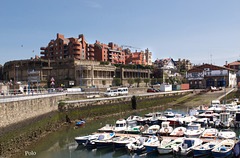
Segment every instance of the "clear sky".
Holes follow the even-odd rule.
[[[51,39],[56,39],[56,33],[64,34],[66,38],[73,37],[78,37],[79,34],[84,34],[86,39],[89,43],[93,43],[97,40],[104,43],[113,42],[119,45],[128,45],[144,49],[149,48],[153,55],[153,60],[171,57],[175,60],[182,58],[190,59],[193,64],[210,63],[212,55],[212,63],[218,65],[224,65],[226,60],[232,62],[240,59],[240,0],[137,0],[2,0],[0,7],[0,41],[1,45],[0,50],[1,55],[0,64],[13,60],[28,59],[36,55],[40,55],[40,47],[46,46]]]

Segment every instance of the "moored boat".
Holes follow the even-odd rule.
[[[144,147],[146,148],[147,152],[148,153],[157,152],[157,148],[160,144],[160,142],[157,136],[152,136],[147,140],[148,141],[144,143]]]
[[[175,147],[174,146],[173,151],[176,153],[180,155],[189,155],[192,150],[192,148],[196,147],[197,146],[198,146],[204,142],[201,139],[197,138],[184,138],[183,142],[177,147]]]
[[[188,138],[199,138],[205,129],[206,128],[201,128],[201,125],[199,124],[189,124],[186,131],[185,130],[184,135]]]
[[[220,143],[215,146],[212,150],[212,156],[216,158],[228,157],[232,153],[235,143],[235,141],[230,139],[227,139],[220,142]]]
[[[142,131],[142,135],[154,135],[159,131],[160,127],[159,125],[153,125],[148,128],[143,132]]]
[[[97,139],[92,141],[91,143],[90,141],[91,144],[96,146],[97,148],[101,148],[109,146],[113,145],[112,144],[112,140],[111,140],[115,135],[115,133],[103,133],[102,135],[101,133]]]
[[[112,132],[114,127],[110,124],[106,124],[105,126],[97,130],[101,133],[106,132]]]
[[[169,143],[163,145],[162,142],[160,146],[158,146],[158,150],[159,154],[168,154],[173,152],[173,148],[175,147],[175,148],[179,146],[183,141],[184,138],[178,138],[170,142],[167,142]]]
[[[186,131],[186,128],[184,127],[179,127],[175,128],[172,132],[171,134],[170,132],[170,136],[181,137],[183,136],[185,131]]]
[[[211,155],[211,150],[218,144],[220,143],[216,141],[212,141],[207,143],[206,143],[202,145],[197,146],[193,148],[192,149],[194,158],[195,157],[199,157],[204,156]]]
[[[235,140],[236,138],[236,133],[230,129],[222,129],[218,134],[218,138],[221,139],[231,139]]]
[[[127,130],[127,124],[125,119],[120,119],[116,121],[116,124],[113,129],[113,132],[118,133],[124,133],[125,130]]]
[[[91,135],[85,136],[75,137],[75,141],[80,145],[82,145],[82,144],[87,142],[88,141],[94,140],[98,138],[99,134],[94,134],[96,135]]]
[[[77,121],[76,126],[84,126],[86,124],[86,120],[82,120],[78,122]]]
[[[161,125],[161,129],[159,130],[159,134],[162,135],[170,135],[168,134],[172,133],[173,129],[169,124],[171,123],[169,122],[162,122]]]
[[[126,147],[129,152],[131,152],[142,153],[145,149],[144,145],[142,145],[148,141],[148,137],[137,137],[136,140],[136,142],[131,142],[128,144],[126,144]]]
[[[202,133],[201,138],[212,138],[212,139],[217,137],[218,135],[218,130],[215,128],[211,128],[207,129]]]
[[[127,136],[128,137],[121,137],[120,139],[113,141],[114,150],[125,149],[126,148],[126,144],[132,143],[136,142],[136,138],[135,137],[131,137]]]

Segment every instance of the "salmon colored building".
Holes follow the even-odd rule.
[[[85,39],[84,35],[82,34],[77,38],[65,38],[64,35],[58,34],[57,35],[57,39],[55,40],[51,40],[47,46],[39,48],[43,51],[39,52],[42,54],[41,59],[48,59],[52,60],[65,59],[83,59],[100,61],[107,62],[107,61],[113,64],[135,64],[148,65],[152,65],[152,63],[151,59],[152,53],[147,49],[143,51],[132,53],[129,49],[123,50],[122,47],[118,46],[118,45],[111,42],[107,44],[101,43],[97,41],[93,44],[88,44],[88,43]]]
[[[131,52],[128,48],[126,51],[126,64],[133,64],[148,65],[152,65],[152,63],[151,59],[152,53],[148,51],[150,50],[146,49],[145,52],[143,51],[132,53]]]
[[[108,61],[113,64],[125,64],[125,52],[123,52],[122,48],[115,44],[111,42],[107,45],[102,43],[99,42],[101,41],[96,41],[96,43],[94,45],[94,56],[95,60],[100,61]]]
[[[86,55],[88,50],[88,43],[86,42],[83,34],[79,35],[79,37],[77,38],[72,38],[74,37],[68,38],[64,38],[64,35],[58,34],[57,35],[57,39],[55,40],[51,40],[48,45],[47,47],[43,47],[39,48],[42,50],[41,54],[44,55],[40,57],[43,59],[49,59],[51,60],[69,58],[82,59],[86,59]]]

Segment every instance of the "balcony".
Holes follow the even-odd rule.
[[[80,51],[75,51],[71,54],[77,55],[80,55]]]
[[[77,49],[80,50],[82,48],[79,46],[75,45],[74,44],[73,49]]]
[[[45,52],[40,52],[40,54],[48,54]]]
[[[89,47],[94,47],[94,45],[92,44],[90,44]]]
[[[89,48],[89,51],[92,52],[94,51],[94,48]]]
[[[95,54],[92,52],[90,53],[89,54],[90,57],[94,57]]]
[[[47,48],[45,47],[41,47],[40,50],[45,50]]]

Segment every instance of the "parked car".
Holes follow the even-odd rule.
[[[118,91],[116,90],[109,90],[105,92],[104,95],[105,97],[116,96],[118,95]]]
[[[153,89],[157,92],[160,92],[160,90],[158,89]]]
[[[57,92],[63,92],[63,88],[59,87],[61,88],[57,88]]]
[[[154,89],[148,89],[147,92],[156,92],[156,90]]]

